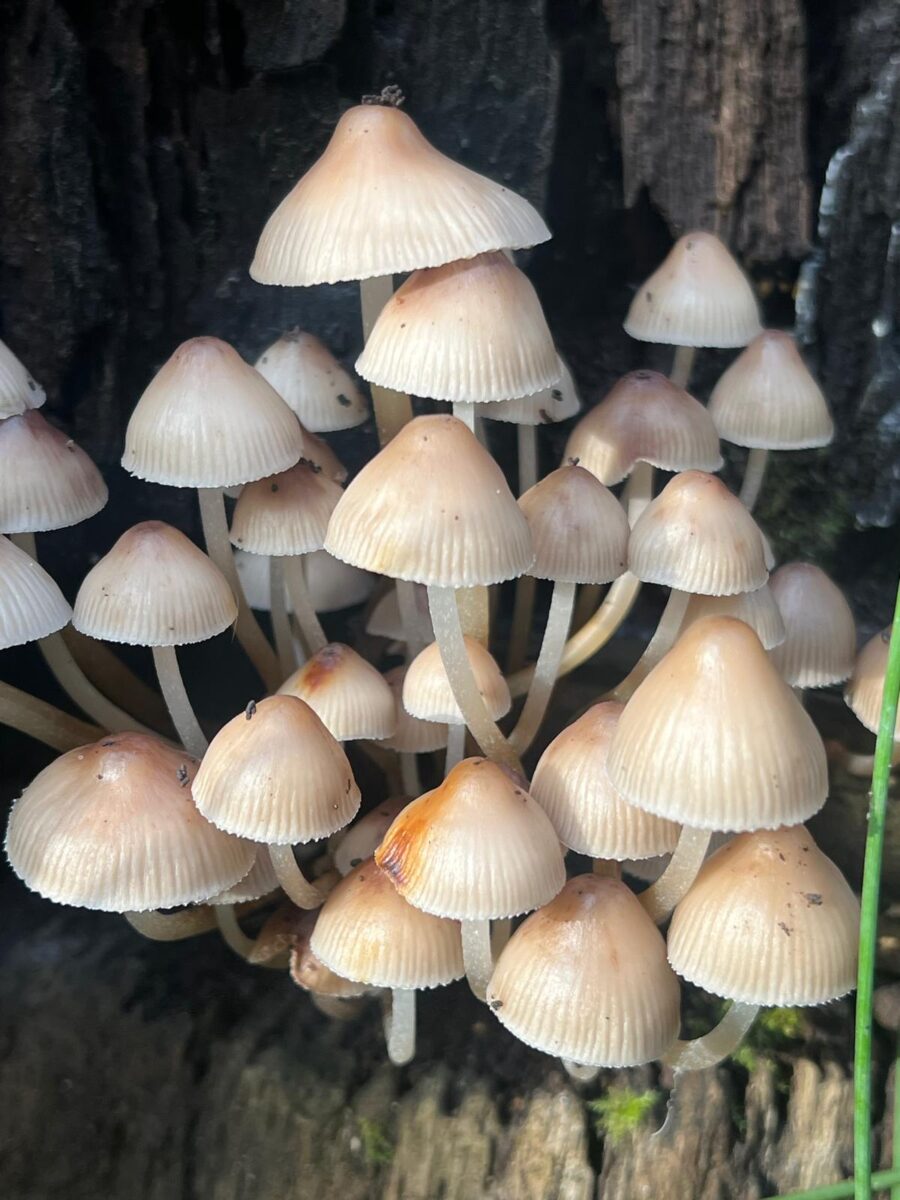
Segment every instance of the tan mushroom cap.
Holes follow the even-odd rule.
[[[487,419],[522,425],[534,426],[559,423],[577,414],[582,406],[578,391],[570,370],[561,356],[557,355],[559,379],[555,384],[534,394],[485,403],[479,410],[479,415]]]
[[[289,468],[303,455],[315,459],[315,454],[307,451],[300,423],[275,390],[226,343],[214,337],[197,337],[183,343],[157,373],[140,398],[128,423],[122,465],[128,472],[146,481],[183,487],[227,487],[272,475]]]
[[[429,415],[413,419],[360,471],[339,500],[328,527],[325,548],[336,557],[363,569],[400,579],[448,587],[465,587],[498,583],[526,572],[534,556],[527,524],[509,489],[502,471],[463,422],[447,415]]]
[[[570,880],[555,899],[525,920],[501,953],[487,991],[487,1003],[504,1026],[524,1043],[543,1052],[582,1064],[617,1068],[638,1065],[659,1058],[678,1035],[680,1012],[679,984],[667,962],[664,939],[631,891],[618,880],[583,874]]]
[[[518,502],[529,524],[535,556],[528,573],[536,578],[587,584],[608,583],[623,573],[626,567],[629,526],[623,507],[612,493],[589,472],[578,465],[567,464],[550,473],[521,496]]]
[[[261,843],[281,845],[306,842],[325,837],[346,826],[360,808],[360,794],[344,751],[309,706],[292,696],[266,697],[228,722],[213,739],[202,761],[194,786],[196,806],[217,827]]]
[[[41,532],[68,527],[90,518],[103,508],[108,498],[108,490],[99,471],[87,454],[61,432],[50,425],[38,411],[30,410],[22,415],[0,420],[0,530],[8,533]]]
[[[305,428],[316,433],[337,431],[356,427],[365,422],[369,415],[368,406],[355,381],[319,339],[311,334],[297,329],[285,333],[262,352],[254,367],[272,386],[295,413]]]
[[[679,346],[730,348],[744,346],[761,332],[758,306],[750,282],[722,242],[711,233],[694,231],[685,235],[677,241],[662,264],[637,291],[624,323],[625,332],[638,340]]]
[[[770,650],[782,643],[785,637],[785,628],[781,613],[772,591],[771,582],[753,591],[724,596],[690,595],[680,628],[682,632],[696,621],[711,616],[730,616],[742,621],[756,633],[765,649]]]
[[[395,889],[387,875],[370,858],[352,871],[333,889],[321,911],[310,940],[310,949],[319,960],[341,976],[374,986],[408,990],[430,988],[450,983],[464,974],[459,926],[456,922],[424,912],[408,903]]]
[[[694,469],[717,472],[722,466],[718,434],[706,408],[685,391],[659,372],[642,369],[630,373],[619,379],[602,401],[580,420],[570,435],[565,452],[567,458],[576,460],[608,487],[620,483],[641,461],[670,472]]]
[[[71,619],[72,611],[57,585],[45,570],[33,559],[7,538],[0,536],[0,650],[44,638],[64,627]]]
[[[768,577],[762,535],[752,516],[740,500],[715,476],[698,471],[687,471],[673,477],[662,491],[644,510],[632,530],[628,550],[628,569],[643,582],[661,584],[683,591],[708,595],[729,595],[756,590],[765,584]]]
[[[410,803],[393,822],[374,858],[404,898],[419,908],[436,915],[472,920],[519,915],[549,901],[566,882],[563,858],[553,827],[539,805],[500,767],[484,758],[469,758],[456,765],[440,786]]]
[[[191,783],[198,767],[195,760],[151,735],[127,733],[110,735],[93,744],[70,751],[54,761],[35,778],[13,808],[6,837],[6,851],[12,868],[31,890],[58,903],[113,912],[144,911],[198,902],[236,883],[252,868],[256,848],[215,828],[200,815],[192,798]]]
[[[369,382],[406,393],[447,401],[480,403],[530,395],[559,382],[558,357],[535,290],[527,277],[499,251],[413,273],[384,306],[356,364],[356,371]]]
[[[547,814],[561,842],[570,849],[592,857],[619,861],[650,858],[673,851],[679,837],[679,826],[626,802],[613,786],[605,770],[610,744],[624,705],[613,702],[603,702],[592,706],[578,719],[562,731],[546,748],[535,769],[531,786],[532,794]]]
[[[231,887],[209,898],[207,903],[214,905],[238,904],[254,900],[274,892],[280,887],[271,859],[265,847],[259,847],[253,865],[247,875]]]
[[[652,812],[695,828],[742,831],[798,823],[819,811],[828,793],[827,763],[823,743],[810,717],[775,669],[756,635],[745,623],[729,617],[706,617],[692,625],[639,686],[621,714],[606,764],[612,784],[628,801]]]
[[[785,639],[772,654],[772,660],[787,682],[795,687],[814,688],[842,682],[852,674],[856,652],[856,629],[853,614],[843,594],[821,569],[809,563],[794,562],[785,564],[772,574],[769,585],[783,617],[786,631]]]
[[[245,485],[236,504],[232,518],[231,537],[232,544],[251,553],[279,556],[302,555],[322,548],[330,515],[342,493],[340,486],[328,477],[321,468],[307,460],[302,459],[288,471]]]
[[[779,450],[801,449],[824,446],[832,442],[834,427],[823,393],[803,361],[792,336],[781,331],[765,330],[756,337],[721,376],[710,397],[709,412],[722,438],[740,446]]]
[[[547,240],[551,234],[533,206],[513,192],[445,157],[425,139],[411,118],[397,108],[362,104],[343,114],[325,150],[270,217],[260,239],[249,274],[260,283],[301,286],[398,274],[475,255],[483,251],[531,246]]]
[[[707,861],[691,888],[676,909],[668,935],[669,962],[680,975],[708,991],[740,1002],[764,1005],[818,1005],[846,994],[855,987],[860,910],[858,901],[837,867],[821,852],[803,825],[771,831],[744,833],[727,843]]]
[[[400,753],[427,753],[445,748],[448,740],[448,731],[446,722],[423,719],[410,713],[404,705],[402,697],[407,667],[399,666],[386,672],[385,676],[394,696],[397,724],[395,733],[384,741],[385,746]]]
[[[0,419],[6,419],[40,407],[44,404],[46,397],[44,390],[33,378],[24,366],[8,346],[0,339]]]
[[[384,740],[396,732],[397,722],[394,697],[389,685],[380,672],[351,648],[341,643],[329,643],[314,655],[282,684],[279,693],[298,697],[308,704],[338,741],[361,739]]]
[[[364,995],[368,989],[365,985],[343,978],[322,963],[312,952],[310,943],[321,909],[310,911],[296,910],[290,961],[290,974],[293,982],[304,990],[314,994],[346,999]]]
[[[879,728],[890,641],[891,630],[888,626],[869,640],[858,654],[844,694],[845,701],[865,728],[877,735]],[[898,717],[894,737],[895,741],[900,740],[900,714]]]
[[[435,641],[418,654],[408,668],[403,684],[402,703],[407,712],[418,719],[452,725],[465,725],[465,720],[455,698],[443,663],[439,646]],[[497,720],[509,712],[512,702],[508,685],[496,661],[487,649],[475,638],[464,636],[467,657],[479,692],[492,719]]]
[[[80,632],[99,640],[145,646],[176,646],[208,640],[233,624],[238,608],[227,581],[211,560],[177,529],[160,521],[147,521],[128,529],[85,577],[76,597],[73,624]]]
[[[334,837],[335,846],[330,847],[334,866],[341,876],[345,876],[367,859],[371,858],[394,819],[409,802],[409,797],[395,797],[382,802]]]

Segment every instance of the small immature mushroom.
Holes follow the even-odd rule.
[[[466,975],[475,994],[482,999],[493,967],[490,939],[490,920],[515,916],[542,905],[557,894],[565,881],[564,861],[553,827],[539,805],[514,780],[511,773],[486,759],[470,758],[457,765],[438,788],[411,802],[395,819],[374,857],[404,898],[427,913],[461,920]]]
[[[856,629],[853,614],[843,594],[821,569],[810,563],[793,562],[785,564],[772,574],[769,585],[781,612],[786,631],[786,638],[770,656],[787,683],[796,688],[818,688],[845,681],[852,674],[856,650]]]
[[[334,866],[341,876],[345,876],[367,859],[372,857],[394,819],[409,802],[408,797],[397,797],[383,802],[334,836],[332,854]]]
[[[160,521],[142,522],[126,532],[84,578],[76,599],[73,625],[81,632],[97,640],[151,647],[160,686],[181,741],[193,756],[202,756],[207,744],[184,687],[174,647],[209,640],[233,624],[237,615],[236,601],[223,574],[183,533]]]
[[[4,420],[42,406],[46,399],[45,391],[34,379],[5,342],[0,341],[0,419]]]
[[[354,650],[341,643],[330,643],[317,652],[282,684],[278,694],[298,697],[311,707],[337,741],[368,739],[381,741],[396,733],[397,721],[393,693],[383,676]]]
[[[421,789],[416,756],[421,753],[428,753],[448,747],[449,731],[447,723],[413,716],[404,706],[402,698],[404,683],[408,668],[400,665],[385,673],[385,678],[393,693],[397,724],[395,733],[383,743],[385,748],[393,750],[400,755],[401,773],[404,789],[411,794],[418,795]]]
[[[284,334],[264,351],[256,361],[255,368],[274,388],[298,417],[305,429],[314,433],[332,432],[354,428],[364,423],[369,417],[367,405],[355,381],[319,339],[312,334],[296,329]]]
[[[785,640],[785,627],[781,613],[772,591],[771,578],[769,583],[751,591],[725,596],[713,596],[694,594],[689,597],[680,628],[681,633],[696,621],[709,616],[730,616],[742,621],[756,633],[765,649],[772,650]]]

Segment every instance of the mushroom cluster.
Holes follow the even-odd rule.
[[[529,202],[435,150],[388,90],[343,115],[324,152],[268,219],[250,269],[257,282],[293,288],[358,281],[365,343],[355,372],[370,385],[379,449],[351,480],[324,435],[365,425],[370,415],[361,386],[314,335],[286,331],[249,363],[218,337],[196,337],[179,346],[136,401],[121,462],[139,480],[196,490],[206,550],[153,518],[128,529],[87,574],[71,607],[36,558],[34,536],[89,519],[106,503],[106,486],[92,461],[38,412],[45,394],[0,343],[0,648],[35,640],[86,722],[0,683],[0,718],[62,752],[26,789],[11,813],[5,846],[13,870],[31,890],[55,902],[122,914],[145,936],[174,940],[216,929],[247,963],[284,970],[329,1015],[351,1017],[369,996],[382,999],[389,1058],[403,1064],[415,1054],[415,993],[465,977],[496,1020],[526,1044],[562,1060],[574,1077],[663,1059],[678,1071],[711,1065],[735,1048],[761,1005],[822,1004],[850,992],[855,980],[858,900],[804,826],[828,798],[827,750],[803,702],[804,690],[848,682],[847,704],[873,730],[884,682],[886,641],[876,636],[856,659],[856,628],[843,594],[814,564],[775,564],[752,511],[769,452],[825,445],[833,434],[826,403],[788,333],[762,329],[752,284],[712,233],[687,233],[635,295],[624,326],[631,338],[675,347],[671,376],[644,369],[627,374],[571,429],[562,464],[542,474],[538,430],[579,412],[577,389],[555,346],[536,292],[512,255],[551,236]],[[621,626],[644,583],[670,589],[659,625],[634,669],[548,744],[528,776],[524,768],[560,677],[598,653]],[[233,629],[261,682],[210,740],[180,672],[176,649]],[[696,1040],[679,1040],[682,985],[698,986],[732,1002],[720,1025]],[[688,392],[693,355],[701,348],[741,349],[704,406]],[[489,450],[489,420],[518,425],[517,495]],[[113,655],[106,643],[150,647],[164,704]],[[720,481],[720,436],[750,451],[740,496]],[[366,603],[364,618],[345,627],[352,645],[329,640],[321,614]],[[526,665],[538,580],[550,601],[534,665]],[[512,625],[491,620],[506,582],[516,581]],[[668,856],[660,877],[638,892],[635,864]],[[576,596],[593,607],[573,633]]]

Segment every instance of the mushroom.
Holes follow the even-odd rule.
[[[6,343],[0,340],[0,420],[5,420],[13,416],[20,415],[30,410],[39,408],[45,403],[46,397],[45,391],[34,379]]]
[[[334,866],[341,876],[345,876],[367,859],[372,857],[394,819],[409,802],[409,797],[396,797],[381,803],[334,836],[330,845]]]
[[[756,633],[765,649],[770,651],[782,644],[786,635],[784,622],[772,590],[771,579],[769,583],[752,591],[737,593],[728,596],[690,595],[681,621],[680,632],[685,630],[696,621],[709,616],[730,616],[742,621]]]
[[[104,507],[108,499],[108,490],[98,469],[88,455],[71,439],[48,423],[39,411],[32,409],[19,416],[11,416],[0,421],[0,530],[8,534],[32,534],[70,527],[92,517]],[[34,557],[34,551],[28,546],[21,546]]]
[[[368,994],[377,994],[381,989],[369,988],[357,982],[342,978],[321,962],[313,953],[310,947],[310,939],[322,909],[300,913],[294,926],[289,961],[289,975],[297,986],[309,993],[315,1007],[328,1017],[339,1020],[349,1020],[358,1014],[363,999]]]
[[[324,646],[282,684],[278,694],[299,697],[310,706],[337,741],[364,739],[383,740],[396,733],[397,719],[393,693],[383,676],[354,650],[342,643],[331,643]]]
[[[255,363],[255,368],[272,386],[296,414],[304,428],[313,433],[326,433],[354,428],[364,423],[369,417],[368,407],[355,381],[320,340],[310,333],[296,329],[285,333],[264,350]]]
[[[393,750],[400,756],[401,774],[404,789],[415,796],[422,790],[418,772],[417,755],[444,749],[448,746],[449,734],[448,723],[424,719],[412,715],[404,706],[402,696],[407,667],[399,665],[385,673],[385,678],[393,693],[397,723],[395,733],[384,741],[385,748]]]
[[[851,676],[844,692],[844,700],[859,721],[866,729],[875,734],[879,733],[891,634],[891,628],[887,627],[872,637],[861,650],[856,658]],[[900,720],[897,721],[894,734],[893,763],[897,761],[900,754]],[[871,769],[873,760],[867,759],[857,768],[862,774]]]
[[[821,569],[810,563],[793,562],[781,566],[772,575],[769,586],[781,612],[786,632],[785,640],[771,654],[772,660],[787,682],[796,689],[818,688],[846,681],[853,671],[857,638],[853,614],[843,594]]]

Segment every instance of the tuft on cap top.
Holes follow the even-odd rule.
[[[297,329],[285,333],[262,353],[255,363],[255,369],[267,380],[299,418],[304,428],[315,433],[329,432],[357,427],[369,418],[368,407],[356,383],[321,341],[312,334]]]
[[[44,390],[33,378],[9,347],[0,340],[0,419],[4,420],[12,416],[20,415],[29,410],[39,408],[45,403],[46,397]]]
[[[877,735],[879,727],[890,640],[890,626],[872,637],[862,649],[856,659],[852,674],[844,694],[845,701],[865,728]],[[894,732],[895,741],[900,740],[900,715]]]
[[[99,471],[87,454],[61,432],[50,425],[38,411],[30,410],[20,416],[12,416],[0,421],[0,530],[8,533],[41,532],[69,527],[93,516],[103,508],[108,498],[108,490]]]
[[[825,686],[845,681],[852,674],[856,652],[856,630],[853,614],[843,594],[821,569],[809,563],[786,563],[773,573],[769,585],[784,620],[786,637],[772,655],[772,661],[790,686],[805,688]]]
[[[305,459],[285,472],[247,484],[243,489],[234,509],[230,537],[233,545],[252,553],[273,556],[303,555],[322,548],[330,515],[342,493],[341,488],[322,469]]]
[[[297,696],[308,704],[338,741],[361,739],[384,740],[396,732],[397,720],[393,693],[383,676],[354,650],[341,643],[330,643],[317,652],[282,684],[278,694]]]
[[[384,742],[385,746],[400,753],[426,753],[442,749],[447,746],[448,732],[446,723],[420,718],[411,714],[404,706],[402,695],[408,668],[400,665],[386,672],[385,677],[394,695],[397,724],[395,733]]]
[[[522,425],[544,425],[562,422],[577,414],[582,406],[575,382],[565,361],[558,354],[557,363],[560,375],[559,381],[552,386],[534,394],[486,403],[479,411],[479,415],[487,419]]]
[[[403,706],[410,715],[423,721],[465,726],[465,720],[453,693],[443,662],[439,646],[433,641],[415,657],[408,669],[403,683],[402,700]],[[512,703],[509,688],[497,663],[488,650],[475,638],[464,636],[466,653],[477,687],[492,720],[496,721],[508,713]]]
[[[724,616],[733,617],[747,624],[758,636],[765,650],[771,650],[782,643],[785,637],[785,628],[781,614],[769,584],[754,590],[722,597],[691,594],[680,627],[681,633],[696,621],[711,616]]]
[[[473,256],[484,251],[531,246],[547,240],[550,234],[539,214],[522,197],[444,156],[425,139],[411,118],[398,108],[360,105],[343,114],[326,149],[268,219],[249,272],[257,282],[290,286],[306,286],[398,274]]]
[[[36,561],[6,538],[0,535],[0,650],[44,638],[64,627],[71,619],[72,611],[57,585],[49,575]]]
[[[535,555],[529,574],[536,578],[585,584],[607,583],[621,575],[626,567],[629,526],[625,511],[615,496],[589,472],[579,466],[567,464],[550,473],[521,496],[518,502],[529,524]]]
[[[761,332],[758,307],[751,284],[725,246],[715,235],[707,232],[691,232],[677,241],[662,264],[636,292],[624,324],[625,332],[638,340],[679,346],[725,348],[743,347]]]

